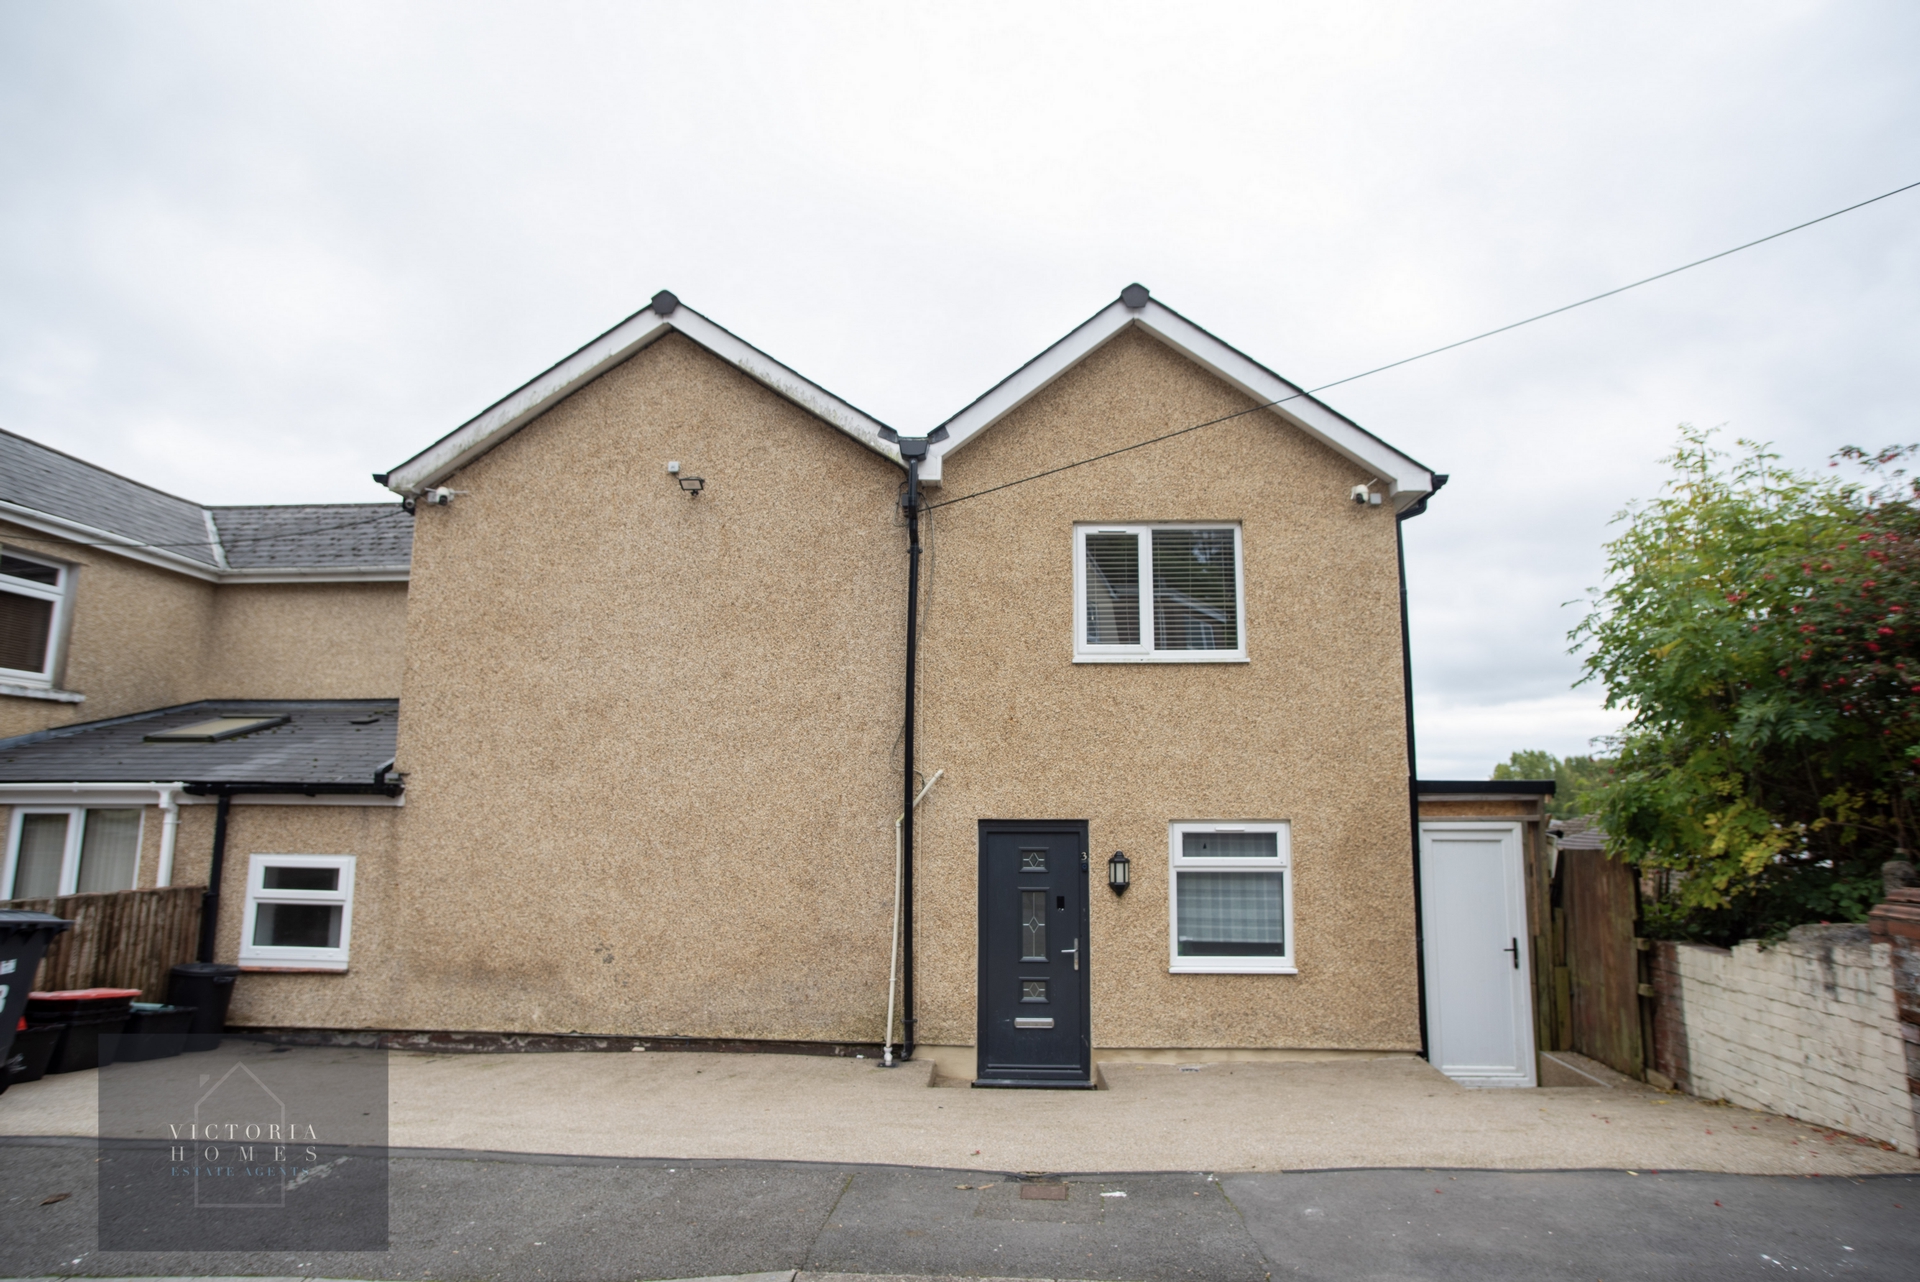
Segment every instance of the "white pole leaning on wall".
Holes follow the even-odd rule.
[[[882,1066],[890,1068],[894,1066],[892,1054],[892,1039],[896,986],[898,969],[903,860],[903,813],[896,821],[896,874],[885,1035]],[[936,771],[912,801],[915,808],[944,773],[942,769]]]
[[[166,787],[158,790],[158,804],[163,813],[163,823],[155,885],[161,889],[171,885],[178,829],[179,809],[177,798],[177,787]]]

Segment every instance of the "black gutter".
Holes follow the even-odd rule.
[[[220,889],[223,881],[228,825],[232,798],[236,795],[369,795],[400,796],[404,786],[398,783],[325,783],[303,782],[288,783],[252,782],[219,783],[197,782],[187,784],[184,791],[191,795],[217,797],[217,807],[207,887],[203,894],[197,961],[204,963],[213,963],[217,935]]]
[[[185,784],[184,791],[191,795],[201,796],[246,795],[377,795],[396,797],[404,794],[404,785],[398,782],[359,783],[349,782],[297,782],[193,782]]]
[[[1431,497],[1450,480],[1448,474],[1433,474],[1434,489],[1404,511],[1396,514],[1396,550],[1398,569],[1403,665],[1403,686],[1407,765],[1407,780],[1414,900],[1418,1021],[1421,1057],[1429,1055],[1429,1031],[1424,958],[1424,918],[1421,883],[1422,869],[1419,812],[1419,788],[1415,731],[1407,577],[1404,544],[1404,521],[1425,512]]]

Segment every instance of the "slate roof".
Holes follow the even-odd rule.
[[[295,701],[207,700],[0,740],[0,783],[144,782],[316,784],[374,784],[376,772],[395,758],[398,700]],[[286,723],[216,743],[148,743],[144,737],[158,730],[182,727],[218,716],[287,716]]]
[[[217,568],[202,507],[0,429],[0,500],[137,540],[212,567]]]
[[[300,568],[405,568],[410,562],[414,518],[395,504],[334,504],[218,507],[210,508],[228,564],[232,569]]]
[[[213,571],[406,569],[410,562],[413,518],[396,504],[264,505],[209,507],[172,495],[0,429],[0,500],[47,516],[115,534]]]

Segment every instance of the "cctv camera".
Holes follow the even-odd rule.
[[[1352,501],[1358,504],[1365,504],[1369,502],[1370,487],[1364,483],[1353,486],[1351,493]]]
[[[429,490],[425,496],[429,505],[445,506],[450,504],[455,492],[445,486]]]

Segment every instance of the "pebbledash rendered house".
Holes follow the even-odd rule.
[[[14,437],[4,436],[0,802],[10,808],[2,898],[203,884],[220,846],[213,957],[241,965],[230,1026],[406,1045],[748,1045],[872,1054],[887,1040],[979,1084],[1088,1085],[1099,1059],[1415,1054],[1452,1014],[1423,999],[1400,530],[1444,480],[1134,287],[925,437],[894,432],[667,295],[381,477],[404,505],[203,509]],[[1527,931],[1523,914],[1474,918],[1497,986]],[[1527,844],[1518,822],[1481,845],[1498,897]],[[1503,1069],[1533,1080],[1523,997]]]

